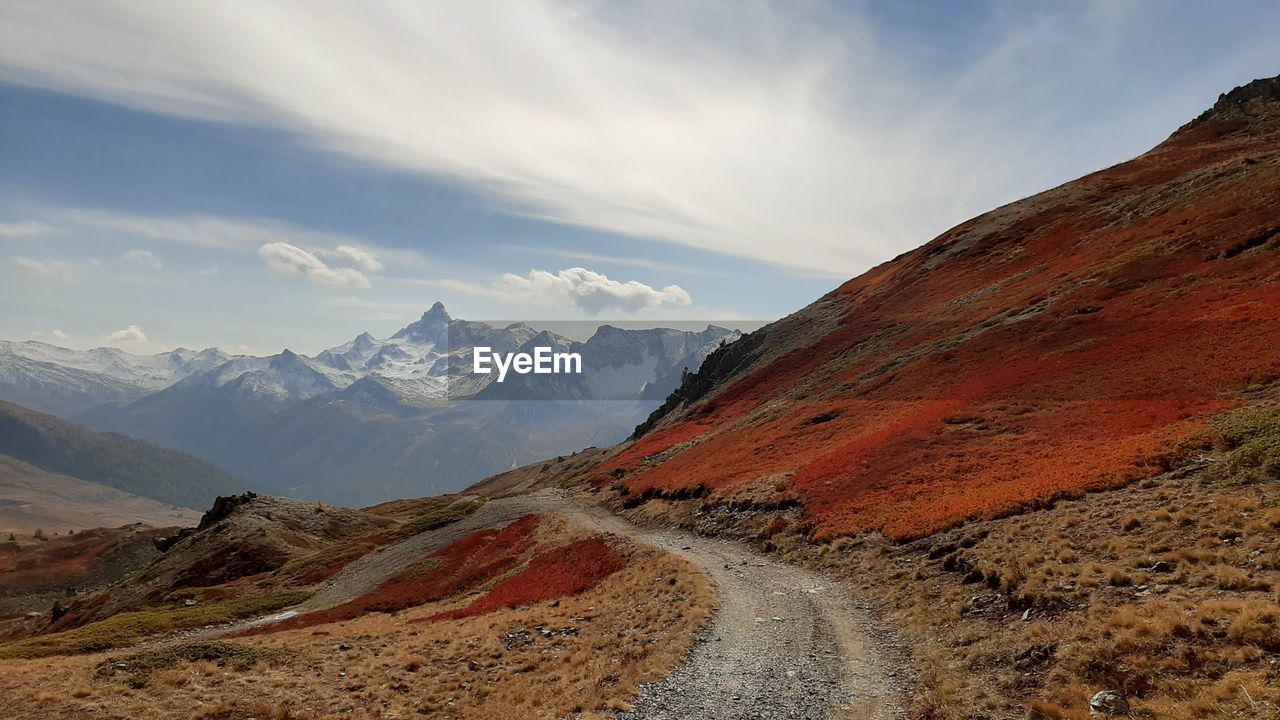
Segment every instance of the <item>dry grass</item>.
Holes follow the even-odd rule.
[[[237,640],[216,652],[200,646],[161,658],[95,655],[0,662],[0,696],[10,699],[17,718],[82,717],[107,718],[394,718],[470,718],[601,717],[625,705],[643,683],[664,677],[682,660],[715,606],[708,578],[691,563],[654,549],[611,539],[628,564],[593,588],[551,603],[501,610],[479,617],[423,623],[417,620],[466,606],[476,595],[461,596],[394,614],[373,613],[347,621]],[[581,531],[559,520],[539,529],[540,541],[555,542],[584,537]]]
[[[1016,717],[1089,718],[1088,700],[1099,689],[1125,691],[1137,715],[1158,718],[1280,717],[1280,606],[1276,590],[1280,588],[1280,499],[1272,490],[1275,440],[1280,437],[1280,415],[1270,410],[1250,410],[1220,425],[1217,462],[1110,492],[1087,495],[1023,515],[977,524],[897,547],[865,538],[815,549],[795,547],[796,555],[862,585],[916,648],[921,676],[912,714],[924,718]],[[851,572],[869,566],[879,573]]]

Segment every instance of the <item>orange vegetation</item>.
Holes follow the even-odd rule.
[[[488,593],[461,609],[432,616],[431,620],[450,619],[479,616],[497,610],[545,601],[582,592],[595,586],[602,580],[622,568],[626,563],[625,559],[611,547],[598,538],[577,541],[533,557],[525,571],[498,584]]]
[[[760,478],[781,477],[804,507],[800,527],[819,539],[873,530],[898,540],[925,535],[973,518],[998,516],[1053,497],[1121,484],[1159,469],[1159,461],[1198,431],[1207,415],[1230,405],[1239,392],[1280,378],[1280,326],[1280,112],[1271,107],[1249,122],[1207,119],[1139,158],[975,218],[923,246],[848,282],[810,307],[766,329],[765,354],[738,375],[722,379],[715,391],[664,419],[654,430],[600,465],[594,476],[597,487],[614,481],[630,498],[709,492],[708,503]]]

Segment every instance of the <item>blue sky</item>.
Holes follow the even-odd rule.
[[[439,299],[461,318],[771,319],[796,310],[851,276],[922,243],[966,217],[1143,152],[1238,83],[1280,72],[1279,13],[1273,3],[1110,2],[680,3],[347,3],[270,1],[260,3],[17,2],[0,11],[0,337],[154,352],[176,346],[314,352],[366,330],[387,335]]]

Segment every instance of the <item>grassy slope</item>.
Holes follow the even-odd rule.
[[[0,533],[17,532],[20,536],[41,529],[48,533],[141,523],[156,527],[193,526],[199,519],[199,513],[190,509],[170,507],[156,501],[122,492],[113,488],[45,471],[11,457],[0,454]]]
[[[207,507],[217,495],[239,493],[245,489],[245,482],[211,464],[188,455],[113,433],[95,431],[55,417],[0,401],[0,452],[48,471],[103,485],[168,504],[190,507]]]

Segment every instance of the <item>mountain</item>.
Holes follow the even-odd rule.
[[[154,391],[101,404],[72,416],[76,421],[186,452],[214,463],[269,489],[294,496],[358,505],[402,497],[453,491],[494,473],[544,457],[570,453],[592,444],[609,445],[622,439],[676,386],[685,368],[694,369],[720,342],[738,337],[738,333],[711,325],[698,333],[667,329],[634,330],[603,326],[581,343],[521,322],[500,326],[454,318],[437,302],[418,319],[383,340],[366,333],[309,357],[288,350],[270,357],[235,356],[186,373]],[[496,374],[473,374],[472,351],[480,345],[499,353],[528,352],[540,345],[583,355],[582,375],[510,375],[500,384]]]
[[[578,353],[582,358],[583,373],[579,374],[509,375],[503,383],[490,383],[474,396],[479,399],[661,400],[677,387],[684,369],[698,369],[707,355],[721,344],[737,339],[742,333],[710,325],[704,331],[690,332],[663,328],[632,330],[603,325],[585,342],[573,342],[545,331],[531,338],[517,349],[521,352],[531,352],[534,347],[551,347],[554,352]]]
[[[1276,384],[1280,374],[1280,79],[1269,79],[1225,93],[1214,107],[1144,155],[968,220],[921,247],[856,277],[800,311],[715,351],[635,433],[633,442],[597,469],[596,485],[615,484],[633,503],[656,497],[698,497],[705,507],[748,499],[800,507],[799,527],[817,539],[874,532],[900,541],[928,535],[976,518],[997,516],[1089,490],[1112,488],[1165,469],[1181,443],[1193,442],[1210,416]]]
[[[245,490],[244,482],[209,463],[181,453],[113,433],[96,431],[49,415],[0,401],[0,453],[46,471],[101,485],[175,506],[200,507],[208,505],[216,496]]]
[[[0,400],[12,402],[41,411],[67,417],[108,402],[127,402],[164,387],[194,372],[206,370],[226,362],[230,356],[214,348],[197,351],[182,349],[150,356],[135,355],[113,348],[97,348],[85,351],[76,351],[35,341],[0,341]]]
[[[153,500],[126,493],[107,486],[49,472],[6,455],[0,455],[0,533],[63,532],[102,527],[115,527],[137,523],[158,527],[193,525],[199,518],[199,513],[185,508],[175,508]]]

